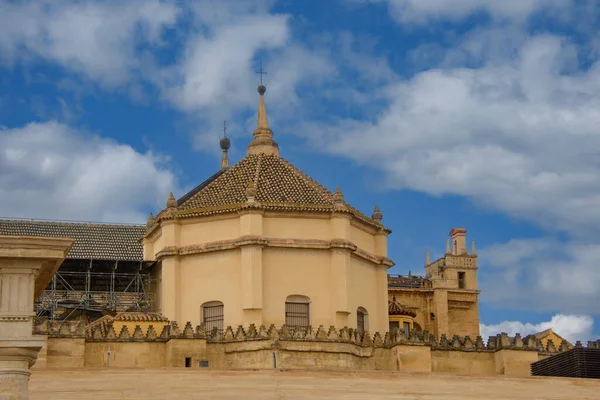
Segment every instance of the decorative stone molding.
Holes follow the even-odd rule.
[[[336,239],[330,241],[324,240],[295,239],[267,238],[263,236],[258,236],[248,235],[236,239],[211,242],[199,245],[195,245],[178,247],[174,246],[166,247],[159,251],[156,256],[157,260],[170,256],[177,256],[199,254],[206,254],[219,251],[234,250],[246,246],[257,246],[269,248],[308,249],[322,250],[341,249],[348,250],[356,257],[372,263],[389,267],[395,265],[389,258],[377,256],[358,248],[352,241]]]
[[[7,322],[7,323],[14,322],[26,322],[30,321],[32,317],[28,316],[0,316],[0,323]]]

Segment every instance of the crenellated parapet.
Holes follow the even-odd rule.
[[[53,338],[84,338],[89,342],[166,342],[172,339],[202,339],[209,343],[227,343],[257,341],[272,341],[321,342],[342,343],[371,348],[392,348],[399,345],[410,346],[427,346],[434,350],[472,352],[493,352],[501,350],[513,350],[536,351],[542,355],[550,355],[569,350],[573,347],[564,341],[558,348],[550,339],[545,348],[540,340],[533,335],[523,337],[518,333],[512,337],[505,333],[489,337],[486,344],[481,336],[473,338],[468,336],[462,337],[455,335],[451,338],[442,334],[439,341],[427,331],[419,332],[411,331],[407,333],[403,331],[387,332],[383,335],[378,332],[372,334],[368,332],[361,333],[355,329],[346,327],[339,329],[333,326],[327,327],[295,327],[283,326],[278,328],[274,325],[269,326],[252,324],[247,327],[239,326],[235,329],[229,326],[222,331],[215,329],[208,332],[203,324],[193,327],[189,321],[181,328],[176,321],[157,329],[151,324],[145,329],[138,325],[133,329],[123,325],[118,332],[112,325],[106,326],[98,325],[88,330],[82,321],[59,321],[37,320],[34,326],[34,334],[43,335]],[[586,343],[588,348],[600,348],[600,340]],[[580,341],[574,347],[583,347]]]
[[[85,338],[85,322],[80,320],[70,321],[63,321],[43,319],[39,319],[35,318],[33,326],[33,334],[59,338]]]

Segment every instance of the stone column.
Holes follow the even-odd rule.
[[[28,399],[28,385],[30,373],[29,369],[34,365],[44,341],[43,337],[33,335],[34,299],[41,294],[62,262],[73,243],[72,239],[8,236],[0,236],[0,400],[21,400]]]

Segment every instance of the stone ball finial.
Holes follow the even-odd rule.
[[[261,96],[265,94],[266,92],[266,86],[265,86],[261,84],[257,87],[257,91]]]
[[[153,227],[155,223],[155,219],[152,213],[150,213],[147,220],[146,224],[146,228],[149,229]]]
[[[379,222],[383,219],[383,215],[378,206],[376,204],[374,210],[372,214],[372,219]]]
[[[220,140],[220,148],[223,150],[227,150],[230,148],[231,144],[231,143],[230,139],[226,137],[222,137]]]
[[[170,192],[170,194],[166,203],[167,208],[177,208],[177,201],[174,197],[172,192]]]

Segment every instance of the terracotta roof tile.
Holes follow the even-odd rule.
[[[76,240],[66,258],[77,259],[135,260],[141,260],[143,255],[143,248],[139,240],[146,232],[145,226],[131,225],[119,225],[60,222],[21,220],[0,220],[0,235],[17,236],[32,236],[70,238]]]
[[[150,322],[169,322],[169,319],[161,314],[157,313],[147,312],[119,312],[114,318],[115,321],[127,321]]]
[[[163,322],[168,323],[169,319],[158,313],[130,312],[120,312],[114,316],[106,315],[85,326],[86,336],[92,336],[95,330],[99,327],[102,335],[106,335],[108,331],[115,321],[130,322]],[[117,336],[120,332],[116,332]]]
[[[394,295],[392,299],[392,300],[388,302],[388,309],[389,315],[403,315],[410,316],[414,318],[417,314],[415,312],[399,304],[396,299]]]
[[[260,153],[248,155],[232,167],[206,181],[180,199],[177,213],[178,217],[190,217],[228,213],[247,207],[247,197],[246,192],[251,179],[257,192],[255,199],[264,210],[282,211],[331,212],[334,208],[334,196],[332,192],[301,171],[288,161],[276,155],[269,155]],[[352,207],[346,203],[346,210],[362,221],[380,227],[380,224]],[[166,218],[164,210],[158,214],[157,219]]]

